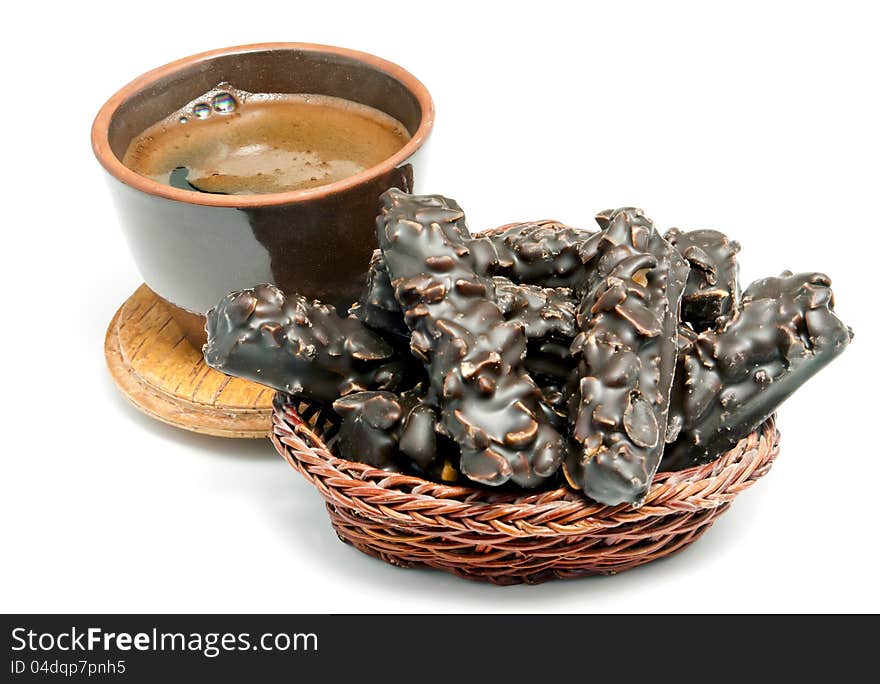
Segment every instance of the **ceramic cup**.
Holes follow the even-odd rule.
[[[433,125],[433,102],[426,88],[405,69],[375,56],[343,48],[301,43],[269,43],[220,49],[181,59],[142,75],[114,94],[99,111],[91,131],[94,154],[110,176],[110,187],[121,225],[145,283],[171,306],[171,313],[194,345],[204,342],[204,315],[225,293],[265,282],[336,305],[342,311],[357,298],[375,241],[374,224],[379,195],[392,186],[412,191],[414,167],[422,163],[423,146]],[[315,188],[272,194],[248,195],[215,195],[173,188],[143,177],[120,162],[132,138],[222,81],[249,92],[324,94],[362,103],[391,115],[407,128],[412,137],[399,151],[378,165],[342,180]]]

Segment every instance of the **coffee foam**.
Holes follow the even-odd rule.
[[[236,89],[226,82],[221,84],[182,107],[132,140],[122,162],[133,170],[160,183],[169,184],[171,172],[180,166],[189,169],[188,181],[202,191],[235,194],[275,193],[315,187],[338,181],[377,165],[398,151],[411,137],[400,122],[385,113],[365,105],[330,96],[310,94],[257,94]]]

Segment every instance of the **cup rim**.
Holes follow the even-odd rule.
[[[424,143],[433,126],[435,111],[433,101],[426,87],[412,74],[395,63],[365,52],[335,46],[298,42],[268,42],[221,48],[203,52],[179,59],[142,74],[113,94],[98,112],[91,129],[91,141],[94,154],[105,170],[122,183],[147,194],[190,204],[220,207],[251,208],[283,205],[322,199],[373,180],[391,171],[415,153]],[[229,54],[244,54],[271,50],[300,50],[342,56],[362,62],[397,79],[416,97],[422,112],[420,124],[410,139],[402,148],[379,164],[341,180],[313,188],[277,193],[230,195],[201,193],[170,187],[141,175],[123,165],[110,148],[109,139],[109,127],[114,113],[131,96],[158,80],[189,66]]]

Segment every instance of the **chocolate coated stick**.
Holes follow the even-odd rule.
[[[689,269],[681,255],[665,241],[639,209],[626,208],[601,213],[596,217],[603,229],[580,248],[581,257],[588,269],[585,292],[576,317],[581,331],[570,347],[578,362],[578,373],[569,408],[573,437],[581,447],[570,451],[563,468],[569,483],[600,503],[614,505],[625,503],[641,505],[658,468],[664,447],[670,391],[675,366],[679,304]]]
[[[508,277],[514,282],[538,285],[544,287],[563,287],[579,289],[585,280],[579,252],[580,246],[595,233],[548,221],[513,225],[505,230],[474,238],[468,246],[472,253],[477,270],[486,274]]]
[[[577,304],[574,294],[570,289],[561,287],[547,288],[529,284],[516,283],[505,277],[497,276],[492,279],[495,285],[496,299],[506,319],[523,326],[526,336],[530,339],[553,337],[571,341],[577,331],[574,317]],[[405,337],[410,334],[404,319],[403,312],[395,298],[385,262],[380,250],[376,250],[371,260],[365,288],[358,303],[349,310],[350,314],[385,337]],[[480,269],[480,275],[486,274]]]
[[[254,288],[230,293],[207,313],[208,340],[203,350],[206,363],[222,372],[251,380],[300,397],[329,403],[344,395],[361,390],[393,390],[400,386],[408,366],[407,361],[396,356],[390,345],[355,318],[340,318],[334,308],[299,296],[286,296],[273,285],[261,285]]]
[[[491,278],[482,275],[468,246],[469,235],[460,206],[441,196],[414,196],[392,189],[382,195],[381,212],[377,220],[377,233],[398,302],[402,305],[411,335],[411,350],[425,362],[440,408],[439,430],[461,446],[461,471],[472,480],[495,486],[510,480],[524,487],[535,487],[555,473],[564,455],[564,441],[539,409],[541,392],[523,368],[522,361],[527,346],[522,326],[506,321],[495,299],[495,285]]]
[[[679,361],[670,422],[681,426],[677,439],[668,446],[663,461],[663,470],[677,470],[708,462],[730,448],[758,427],[801,385],[842,352],[852,338],[852,332],[834,313],[830,279],[822,273],[784,274],[756,281],[743,294],[741,312],[721,331],[705,331],[685,346]]]
[[[698,332],[723,325],[723,320],[735,316],[739,303],[739,291],[737,255],[740,250],[739,243],[731,240],[721,232],[713,230],[682,231],[673,227],[664,236],[682,255],[689,262],[690,270],[681,305],[681,320],[689,324]]]
[[[465,238],[465,243],[471,253],[475,270],[482,275],[508,278],[511,282],[550,288],[565,287],[574,288],[583,283],[583,270],[578,251],[580,246],[595,233],[550,221],[543,221],[512,225],[485,235]],[[390,304],[386,285],[374,275],[385,273],[384,266],[376,264],[378,250],[371,261],[367,291],[360,304],[373,303],[384,309]],[[369,292],[374,286],[379,289],[374,293]]]
[[[409,331],[404,321],[402,310],[394,295],[394,289],[391,284],[384,258],[380,250],[375,250],[370,261],[366,285],[358,302],[349,310],[349,314],[384,336],[408,338]]]
[[[387,470],[397,470],[398,440],[397,427],[403,416],[403,407],[397,394],[383,391],[355,392],[338,399],[333,403],[333,409],[341,418],[338,436],[338,445],[339,455],[343,458],[363,463]]]
[[[337,442],[339,455],[343,458],[391,471],[410,469],[425,473],[447,482],[454,482],[458,476],[458,451],[454,444],[436,433],[437,409],[427,397],[425,387],[419,386],[400,394],[384,391],[359,392],[342,397],[333,403],[333,409],[341,418]]]

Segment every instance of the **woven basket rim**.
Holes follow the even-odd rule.
[[[655,517],[699,511],[724,505],[766,473],[778,453],[778,433],[774,414],[759,428],[712,462],[682,471],[658,473],[642,506],[636,509],[630,505],[606,506],[593,502],[564,486],[533,493],[499,493],[489,489],[441,484],[412,475],[389,472],[338,457],[325,444],[315,420],[321,413],[304,418],[315,407],[278,392],[274,400],[272,442],[289,464],[315,485],[326,500],[363,513],[373,519],[386,519],[390,525],[430,529],[461,526],[462,530],[536,536],[583,535],[597,530]]]

